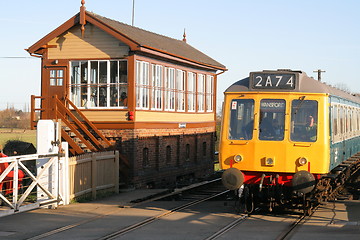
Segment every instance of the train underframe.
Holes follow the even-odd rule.
[[[335,168],[328,174],[321,175],[312,173],[305,171],[301,171],[294,174],[275,173],[241,172],[240,170],[230,171],[233,174],[239,171],[243,177],[235,178],[223,175],[223,183],[225,178],[238,184],[242,181],[241,186],[234,189],[238,203],[239,211],[249,213],[253,212],[257,207],[268,208],[270,212],[277,208],[282,209],[297,209],[302,210],[305,214],[309,214],[314,206],[320,203],[336,199],[341,195],[344,188],[345,183],[351,181],[351,177],[359,170],[360,164],[360,157],[351,164],[342,164]]]

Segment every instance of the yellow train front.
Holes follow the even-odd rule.
[[[329,86],[309,77],[304,72],[287,70],[251,72],[249,77],[235,83],[225,91],[225,95],[219,153],[221,167],[225,170],[222,177],[224,185],[229,189],[238,191],[238,195],[243,197],[247,203],[247,210],[251,211],[256,203],[267,202],[271,208],[276,205],[300,203],[307,205],[316,185],[320,179],[343,161],[343,156],[331,154],[332,149],[335,145],[331,143],[330,125],[330,100],[337,98],[328,93],[336,91]]]

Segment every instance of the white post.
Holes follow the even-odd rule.
[[[60,186],[59,192],[62,199],[62,204],[66,205],[70,203],[70,193],[69,170],[69,162],[68,143],[66,142],[62,142],[61,144],[62,152],[66,155],[63,157],[61,157],[60,162],[60,166],[59,178]]]
[[[58,128],[58,123],[56,123],[51,120],[39,120],[37,126],[37,153],[40,154],[58,153],[58,145],[54,144],[57,142],[58,138],[56,129]]]
[[[59,124],[51,120],[39,120],[37,126],[37,154],[57,154],[59,151],[59,143],[60,143],[58,134]],[[54,163],[43,176],[39,179],[39,183],[55,196],[58,196],[58,189],[59,185],[58,180],[58,161],[55,161]],[[51,158],[40,158],[36,160],[37,174],[42,170],[44,166]],[[48,200],[47,194],[38,187],[37,197],[38,201]],[[56,206],[56,204],[50,207]]]

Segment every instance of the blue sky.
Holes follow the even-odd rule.
[[[235,0],[135,0],[135,26],[180,40],[185,27],[188,43],[226,66],[229,71],[220,75],[218,81],[218,107],[223,99],[223,91],[232,83],[247,76],[249,72],[267,69],[285,69],[303,70],[310,76],[318,77],[312,70],[321,69],[326,71],[322,76],[322,80],[332,85],[342,85],[354,92],[360,92],[360,74],[355,71],[360,70],[360,1],[354,0],[339,1],[311,0],[294,1],[288,0],[255,0],[251,1]],[[0,1],[0,27],[2,34],[0,40],[0,80],[2,88],[0,99],[0,110],[10,106],[23,110],[29,103],[30,95],[40,95],[40,59],[31,57],[24,50],[77,13],[81,4],[79,0],[66,0],[58,1],[40,0],[28,1],[21,0],[17,1]],[[129,24],[132,18],[132,0],[86,0],[86,10]]]

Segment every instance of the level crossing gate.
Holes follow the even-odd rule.
[[[67,142],[60,144],[58,130],[60,125],[50,120],[40,120],[38,124],[37,135],[37,154],[8,157],[0,158],[0,166],[2,171],[0,173],[0,216],[4,216],[19,212],[31,210],[42,206],[54,208],[60,203],[65,204],[69,204],[69,197],[67,184],[68,178],[68,157],[67,153],[68,147]]]
[[[66,196],[63,192],[65,184],[61,180],[64,173],[66,162],[66,158],[57,153],[53,154],[38,154],[1,158],[0,164],[8,165],[7,166],[0,176],[0,186],[2,187],[2,191],[0,191],[0,200],[2,204],[0,208],[0,216],[4,216],[19,212],[31,210],[42,206],[55,207],[62,202],[66,205]],[[38,165],[41,161],[41,166],[34,173],[34,166]]]

